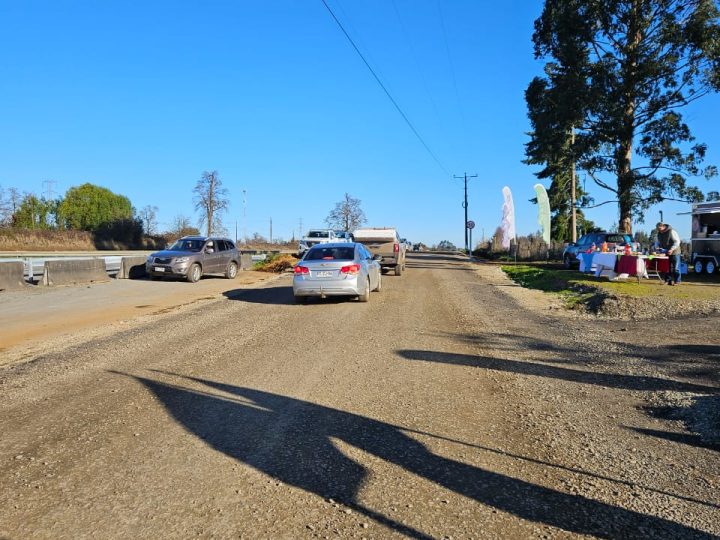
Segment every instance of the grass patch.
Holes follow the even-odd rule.
[[[623,296],[639,298],[660,296],[680,299],[699,300],[718,297],[720,290],[717,282],[697,282],[692,275],[677,287],[667,287],[657,279],[641,279],[639,283],[634,277],[624,281],[612,282],[605,278],[570,270],[551,268],[538,265],[505,265],[500,268],[515,282],[524,287],[561,295],[567,307],[573,308],[599,296]]]

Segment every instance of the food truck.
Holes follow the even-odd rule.
[[[694,203],[692,209],[691,263],[696,274],[706,273],[711,274],[715,273],[720,263],[720,200],[711,202]]]

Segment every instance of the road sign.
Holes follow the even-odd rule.
[[[475,222],[471,220],[469,220],[468,222],[467,220],[466,226],[467,228],[472,230],[475,226]]]

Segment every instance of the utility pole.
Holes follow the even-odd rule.
[[[269,221],[270,225],[270,232],[269,243],[272,243],[273,235],[272,220],[271,216]]]
[[[464,236],[465,248],[466,252],[470,253],[467,224],[468,222],[468,209],[467,186],[467,182],[468,178],[475,178],[478,176],[477,174],[468,176],[468,174],[464,173],[463,177],[454,175],[453,178],[458,179],[464,179],[464,200],[462,204],[464,211]]]
[[[576,206],[576,171],[574,149],[575,137],[574,126],[571,126],[571,150],[572,154],[571,177],[571,217],[572,239],[573,244],[577,242],[577,229]]]
[[[299,218],[299,238],[302,238],[303,236],[303,219],[301,218]]]
[[[247,203],[246,194],[246,190],[242,189],[243,201],[243,236],[244,242],[246,245],[248,241],[247,234],[247,230],[246,207]]]

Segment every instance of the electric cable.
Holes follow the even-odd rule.
[[[419,133],[396,101],[392,96],[357,46],[335,14],[325,0],[320,0],[324,5],[336,23],[369,70],[388,98],[426,150],[442,170],[449,176],[451,174],[433,152]]]

